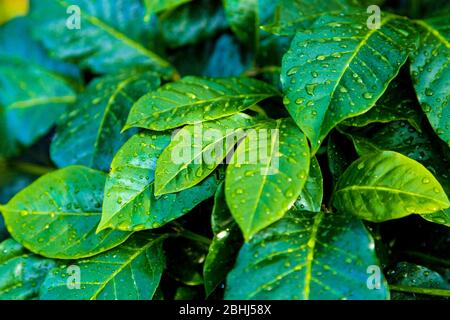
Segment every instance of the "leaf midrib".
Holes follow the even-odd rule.
[[[76,96],[72,95],[68,95],[66,96],[43,97],[41,97],[27,100],[17,101],[13,103],[6,107],[8,110],[15,109],[29,108],[37,106],[51,104],[72,103],[76,100]]]
[[[446,48],[450,50],[450,44],[448,40],[434,27],[426,22],[425,20],[415,20],[415,22],[425,29],[427,31],[430,33],[442,43],[444,44]]]
[[[152,239],[149,243],[142,247],[137,250],[137,251],[121,264],[119,268],[115,271],[104,281],[90,298],[90,300],[96,300],[99,294],[101,293],[108,283],[112,280],[130,264],[134,261],[135,257],[136,258],[157,242],[161,240],[161,238],[157,238],[156,240]]]
[[[355,186],[351,186],[340,189],[336,191],[336,194],[340,192],[349,192],[353,190],[381,191],[393,193],[404,194],[409,196],[421,198],[429,200],[443,205],[447,207],[449,206],[449,202],[445,203],[437,199],[433,198],[420,194],[403,190],[399,189],[385,187],[377,186],[361,185],[357,185]]]
[[[147,49],[140,44],[114,28],[111,27],[104,22],[99,19],[95,17],[90,15],[83,11],[79,13],[81,13],[81,17],[88,21],[91,24],[99,28],[112,36],[116,39],[122,42],[131,47],[155,61],[162,67],[170,67],[170,63],[165,60],[153,52]],[[57,2],[62,6],[66,8],[71,5],[64,1],[60,0]]]

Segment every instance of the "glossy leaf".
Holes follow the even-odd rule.
[[[227,206],[225,199],[223,182],[218,188],[215,195],[214,204],[211,220],[214,237],[209,248],[207,256],[204,263],[203,272],[206,296],[210,295],[220,283],[224,281],[228,272],[232,269],[239,246],[242,241],[242,237],[238,226],[235,222]]]
[[[391,82],[387,90],[373,108],[361,115],[347,119],[342,122],[343,125],[362,127],[372,123],[384,123],[401,120],[406,120],[416,129],[420,130],[420,124],[422,120],[422,114],[414,96],[409,90],[409,86],[405,85],[405,79],[399,79]]]
[[[323,196],[323,180],[321,171],[319,163],[316,157],[312,157],[310,165],[309,174],[307,178],[304,186],[300,194],[299,198],[295,201],[294,206],[297,210],[302,211],[318,212],[321,211],[322,202]]]
[[[0,243],[0,300],[23,300],[36,298],[38,294],[39,288],[47,274],[50,270],[54,268],[56,264],[53,260],[40,257],[30,253],[22,246],[13,239],[7,239]]]
[[[220,1],[199,0],[184,4],[171,12],[161,17],[160,21],[162,36],[169,47],[176,48],[190,44],[196,43],[214,36],[227,27],[227,23]]]
[[[193,125],[187,126],[177,132],[168,146],[161,154],[157,161],[155,176],[155,196],[172,193],[187,189],[196,185],[210,175],[215,169],[234,148],[237,142],[245,136],[245,129],[255,124],[255,120],[246,114],[239,113],[230,117],[220,119],[206,122],[198,125]]]
[[[310,156],[306,138],[291,119],[271,120],[260,126],[255,134],[250,134],[240,143],[227,168],[225,186],[226,200],[232,214],[247,240],[260,230],[281,218],[293,204],[300,195],[307,178],[310,165]]]
[[[374,242],[360,220],[342,213],[328,214],[291,211],[281,220],[256,234],[254,238],[243,246],[239,253],[235,266],[228,276],[226,290],[225,299],[253,299],[262,300],[271,299],[275,300],[284,299],[321,300],[334,299],[368,299],[372,300],[387,299],[389,295],[385,281],[381,275],[380,289],[369,289],[367,271],[369,266],[377,268],[378,264],[374,249]]]
[[[431,124],[438,136],[450,146],[450,108],[449,104],[450,70],[449,64],[450,54],[450,32],[448,29],[449,14],[425,20],[420,20],[416,22],[420,31],[420,44],[418,50],[412,54],[411,72],[419,101]]]
[[[408,20],[385,14],[379,29],[367,29],[365,15],[343,16],[325,16],[316,22],[313,28],[297,34],[292,42],[290,49],[283,58],[281,77],[285,96],[284,103],[292,117],[310,140],[313,154],[317,151],[321,143],[332,128],[345,119],[359,115],[369,110],[384,92],[389,83],[397,74],[408,57],[408,52],[404,47],[415,45],[416,35],[415,30]]]
[[[217,186],[217,178],[213,175],[198,185],[182,192],[169,194],[159,197],[154,197],[154,183],[156,162],[162,151],[170,143],[170,135],[163,133],[139,133],[130,138],[117,153],[112,163],[110,172],[106,182],[102,218],[98,227],[98,231],[108,228],[123,230],[134,231],[145,229],[157,228],[187,213],[201,202],[213,195]]]
[[[102,1],[79,0],[68,2],[61,0],[43,0],[34,2],[31,13],[34,22],[34,31],[35,37],[42,41],[46,47],[58,57],[67,60],[77,60],[83,68],[88,68],[97,73],[108,73],[138,65],[150,67],[167,75],[172,74],[173,70],[168,62],[149,48],[151,41],[150,23],[144,21],[145,10],[141,2],[137,0],[125,1],[110,0]],[[70,6],[76,5],[78,9]]]
[[[372,133],[371,137],[364,137],[354,134],[351,137],[356,148],[360,155],[381,150],[389,150],[396,151],[417,161],[423,165],[432,173],[442,186],[447,195],[450,196],[450,172],[448,164],[450,160],[450,151],[446,146],[444,142],[440,143],[440,140],[436,140],[434,135],[432,135],[426,130],[419,132],[405,122],[394,122]],[[421,215],[424,219],[437,223],[448,225],[450,217],[450,209],[445,209],[432,214]]]
[[[353,163],[342,176],[336,186],[334,197],[334,206],[341,212],[347,212],[370,221],[379,222],[403,217],[413,213],[424,214],[431,213],[450,207],[450,203],[442,187],[433,175],[423,166],[419,163],[398,153],[390,151],[381,151],[383,152],[372,153],[362,157]]]
[[[28,146],[35,142],[38,138],[45,134],[54,124],[57,119],[65,110],[67,105],[75,101],[74,91],[62,79],[48,71],[37,66],[13,57],[0,55],[0,90],[2,93],[0,97],[0,123],[2,128],[0,130],[0,145],[2,149],[0,153],[8,155],[14,152],[18,143]]]
[[[31,251],[46,257],[65,259],[73,259],[91,256],[112,248],[118,245],[127,239],[131,233],[115,231],[106,231],[96,234],[95,230],[100,219],[103,196],[103,191],[106,175],[101,172],[79,166],[71,166],[45,175],[40,178],[14,196],[5,206],[1,206],[0,210],[3,214],[8,230],[14,239]]]
[[[265,99],[278,95],[277,91],[269,85],[263,82],[249,78],[214,78],[186,77],[181,80],[164,85],[159,89],[144,96],[136,102],[130,112],[125,128],[136,127],[159,131],[175,128],[187,124],[194,124],[199,122],[221,118],[240,112]]]
[[[426,289],[428,293],[432,293],[434,290],[439,291],[440,289],[447,290],[450,294],[450,285],[442,275],[426,267],[407,262],[399,262],[396,266],[387,272],[388,279],[394,290],[392,290],[392,300],[430,300],[433,296],[425,295],[420,295],[420,289]],[[414,288],[418,289],[416,293],[411,292],[407,293],[398,290],[401,288],[410,288],[414,290]]]
[[[358,0],[278,0],[276,11],[275,20],[270,24],[263,26],[263,29],[267,31],[278,35],[291,36],[303,29],[310,27],[317,19],[326,14],[337,14],[352,13],[365,8],[359,7]]]
[[[133,103],[146,93],[158,87],[160,83],[159,77],[151,72],[141,72],[137,70],[133,70],[102,77],[92,82],[83,93],[79,95],[75,104],[71,106],[60,120],[56,133],[51,146],[51,156],[54,162],[60,167],[75,164],[83,165],[105,171],[109,169],[111,161],[115,153],[120,147],[134,132],[120,133],[128,113]]]
[[[162,247],[164,237],[150,234],[140,234],[134,236],[117,248],[93,257],[76,261],[74,265],[79,268],[79,282],[65,265],[53,270],[47,277],[41,288],[39,298],[44,300],[148,300],[152,298],[159,284],[165,263]]]

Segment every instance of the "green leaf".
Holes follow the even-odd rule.
[[[361,127],[365,126],[372,123],[384,123],[401,120],[407,120],[415,129],[420,130],[420,124],[422,120],[422,114],[414,96],[410,94],[409,86],[405,86],[406,79],[400,78],[391,82],[387,90],[373,108],[359,116],[354,117],[347,119],[342,122],[343,125]]]
[[[446,210],[442,210],[429,214],[425,214],[421,215],[424,219],[434,223],[445,225],[445,226],[450,227],[450,209],[444,209]]]
[[[120,244],[129,237],[131,233],[115,231],[106,231],[96,234],[95,230],[100,219],[104,185],[106,177],[104,173],[80,166],[73,166],[58,170],[43,176],[21,191],[16,195],[4,206],[0,207],[10,234],[25,247],[31,251],[46,257],[65,259],[73,259],[91,256],[112,248]]]
[[[0,56],[0,90],[2,93],[0,97],[0,123],[1,127],[0,132],[0,145],[2,149],[0,153],[8,155],[14,152],[18,143],[28,146],[34,143],[37,139],[45,134],[54,124],[59,116],[64,112],[67,105],[75,101],[74,91],[64,82],[64,80],[44,69],[25,61],[7,56]]]
[[[300,30],[310,27],[314,22],[316,20],[326,14],[335,14],[352,13],[361,9],[357,0],[278,0],[278,4],[276,10],[275,20],[270,24],[263,26],[265,31],[279,35],[290,36],[295,35]]]
[[[240,112],[265,99],[276,96],[279,94],[273,87],[263,82],[249,78],[203,78],[190,76],[175,82],[164,85],[156,91],[147,94],[137,101],[131,109],[125,128],[136,127],[159,131],[175,128],[187,124],[193,124],[204,121],[212,120],[224,117]]]
[[[194,44],[201,41],[212,37],[227,28],[227,22],[220,1],[199,0],[185,4],[170,12],[160,17],[160,22],[162,37],[169,47],[176,48],[190,44]]]
[[[407,19],[391,15],[384,14],[379,29],[369,29],[366,25],[366,15],[342,16],[325,16],[316,22],[312,29],[298,33],[292,42],[290,49],[283,58],[281,77],[285,96],[284,103],[295,121],[310,140],[313,154],[317,151],[321,143],[331,129],[341,121],[368,111],[385,91],[389,83],[397,74],[408,57],[408,47],[415,46],[416,32]]]
[[[137,134],[130,138],[117,153],[112,163],[110,172],[106,181],[105,192],[106,196],[103,203],[103,211],[102,218],[98,227],[98,231],[108,228],[130,231],[145,229],[157,228],[187,213],[197,205],[214,194],[218,182],[214,174],[199,185],[187,190],[177,193],[168,194],[161,197],[154,197],[154,183],[156,162],[162,151],[170,143],[170,134],[154,132]]]
[[[436,272],[425,267],[407,262],[399,262],[396,266],[387,272],[389,283],[392,293],[392,300],[430,300],[431,296],[429,295],[442,295],[437,293],[446,291],[447,295],[450,294],[450,286],[443,276]],[[427,294],[426,296],[420,294],[420,293]]]
[[[448,196],[450,195],[450,182],[449,178],[450,174],[448,167],[448,161],[450,161],[450,150],[445,143],[435,138],[435,134],[430,134],[427,129],[419,132],[407,123],[403,122],[395,122],[375,131],[368,137],[364,137],[357,134],[350,134],[356,149],[360,155],[381,150],[390,150],[398,152],[421,163],[431,172],[440,183]],[[447,225],[450,218],[450,209],[441,210],[433,214],[427,214],[421,216],[425,219],[436,223]]]
[[[105,171],[109,169],[111,161],[115,153],[120,147],[134,132],[124,134],[120,133],[128,113],[134,102],[149,91],[153,90],[159,86],[160,80],[158,76],[151,72],[142,72],[138,70],[130,70],[122,73],[110,75],[94,80],[83,93],[79,95],[75,104],[71,106],[60,120],[56,133],[51,145],[51,156],[54,162],[60,167],[75,164],[83,165]]]
[[[450,109],[449,105],[450,69],[449,65],[450,53],[450,32],[448,28],[448,22],[450,18],[450,14],[430,19],[416,21],[420,31],[420,44],[418,50],[412,54],[411,72],[418,98],[424,111],[437,135],[450,146]]]
[[[168,10],[172,10],[180,5],[192,1],[190,0],[144,0],[144,1],[146,8],[146,17],[147,17],[154,13],[157,13]]]
[[[123,244],[114,249],[91,258],[75,261],[73,266],[79,267],[79,281],[69,272],[67,266],[61,266],[50,273],[41,287],[39,298],[44,300],[148,300],[152,298],[159,284],[165,264],[165,260],[162,247],[164,236],[145,233],[136,235]]]
[[[55,267],[56,263],[52,260],[43,258],[30,253],[23,247],[13,239],[7,239],[0,243],[0,300],[23,300],[36,298],[39,292],[39,288],[48,272]]]
[[[206,296],[209,296],[216,288],[219,284],[225,280],[226,276],[233,266],[238,249],[242,241],[242,237],[238,226],[235,222],[226,204],[223,183],[217,189],[215,197],[211,220],[214,237],[209,248],[203,267],[203,273]]]
[[[348,212],[369,221],[379,222],[403,217],[413,213],[423,214],[430,213],[450,207],[450,203],[442,187],[433,175],[421,164],[396,152],[388,151],[382,151],[365,155],[353,163],[342,176],[336,186],[334,197],[334,206],[341,212]]]
[[[245,129],[255,124],[255,120],[246,114],[239,113],[229,117],[211,121],[205,122],[201,124],[187,126],[180,130],[173,138],[171,142],[158,159],[156,164],[155,193],[156,196],[176,192],[193,187],[210,175],[215,169],[234,148],[237,142],[245,136]]]
[[[43,0],[33,3],[31,13],[35,37],[44,43],[44,45],[58,57],[67,60],[78,61],[83,68],[88,68],[97,73],[108,73],[138,65],[147,66],[166,75],[170,75],[174,72],[169,63],[154,52],[148,46],[151,42],[151,26],[149,22],[144,21],[145,10],[140,1],[136,0],[127,1],[126,5],[121,1],[108,0],[104,1],[75,0],[68,2],[61,0]],[[79,18],[76,11],[71,10],[73,5],[79,6]],[[77,22],[78,18],[80,23],[78,29]]]
[[[243,43],[256,48],[259,35],[259,15],[258,0],[222,0],[227,20],[231,28],[236,35]]]
[[[32,36],[33,23],[28,17],[19,17],[10,21],[6,24],[0,27],[0,52],[4,55],[17,59],[19,59],[28,64],[32,63],[54,73],[60,74],[74,79],[80,82],[80,71],[77,66],[56,59],[50,56],[44,49],[41,44],[36,41]]]
[[[260,230],[281,218],[300,195],[308,175],[310,164],[309,148],[305,137],[291,119],[281,119],[279,120],[272,120],[262,125],[252,134],[248,134],[238,147],[227,168],[225,186],[226,200],[233,216],[243,232],[247,241]]]
[[[369,289],[369,267],[377,267],[378,263],[375,253],[373,240],[363,225],[361,221],[351,216],[340,213],[333,214],[290,211],[284,218],[255,235],[251,241],[245,244],[240,251],[234,269],[228,274],[225,299],[289,300],[298,299],[306,300],[351,299],[359,300],[364,299],[375,300],[388,298],[389,294],[382,274],[380,274],[380,288]]]
[[[302,211],[317,212],[321,211],[322,202],[323,196],[323,180],[321,171],[319,163],[316,157],[312,157],[310,165],[309,174],[307,178],[304,186],[298,199],[295,201],[294,206],[297,210]]]

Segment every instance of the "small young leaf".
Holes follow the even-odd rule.
[[[382,151],[363,156],[352,164],[341,177],[336,187],[334,195],[334,204],[338,211],[350,213],[367,220],[377,222],[400,218],[413,213],[424,214],[431,213],[450,207],[450,203],[442,187],[433,175],[419,163],[398,153],[390,151]]]
[[[273,87],[263,82],[249,78],[203,78],[190,76],[175,82],[167,84],[155,91],[144,96],[135,103],[130,112],[125,128],[136,127],[159,131],[175,128],[187,124],[193,124],[204,121],[212,120],[228,116],[244,110],[265,99],[279,95]]]
[[[239,225],[246,239],[250,239],[255,233],[281,218],[294,203],[299,196],[307,178],[310,165],[310,158],[309,149],[306,138],[291,119],[270,120],[259,127],[255,133],[247,136],[238,147],[227,168],[225,186],[226,200],[233,216]]]
[[[370,109],[384,92],[389,83],[397,74],[408,57],[408,53],[404,46],[415,46],[416,31],[407,19],[385,14],[379,29],[369,29],[366,25],[367,15],[341,16],[325,16],[319,19],[310,30],[298,33],[292,42],[290,49],[283,58],[281,77],[285,96],[284,103],[292,117],[310,140],[313,154],[317,151],[321,143],[331,129],[344,119],[364,113]]]
[[[112,163],[110,172],[106,182],[102,218],[98,227],[98,231],[108,228],[131,231],[156,228],[185,214],[201,202],[213,195],[218,183],[216,177],[212,175],[197,186],[181,192],[169,194],[159,197],[154,197],[154,183],[156,162],[162,151],[170,143],[170,134],[154,132],[137,134],[130,138],[117,153]]]
[[[163,151],[156,164],[155,195],[157,196],[169,193],[178,192],[196,185],[210,175],[229,153],[233,149],[237,142],[245,136],[245,129],[255,124],[255,120],[246,114],[240,113],[229,117],[206,122],[200,124],[187,126],[182,129],[176,134],[167,148]]]
[[[374,249],[374,242],[360,220],[342,213],[331,214],[290,211],[284,218],[256,234],[251,241],[245,244],[240,251],[235,266],[228,276],[226,290],[225,299],[255,299],[259,300],[272,299],[301,300],[348,299],[368,299],[372,300],[387,299],[389,295],[386,283],[380,270]],[[379,289],[370,289],[368,267],[378,268],[378,275],[376,279]]]
[[[91,256],[115,247],[127,239],[131,233],[116,231],[106,231],[96,234],[95,231],[101,215],[101,205],[103,201],[103,191],[106,177],[104,173],[79,166],[73,166],[58,170],[43,176],[21,191],[10,200],[6,205],[1,208],[8,230],[14,239],[31,251],[46,257],[65,259],[73,259]]]
[[[159,284],[165,263],[162,247],[164,237],[146,233],[135,235],[119,247],[91,258],[75,261],[73,266],[79,267],[79,274],[70,275],[67,266],[62,266],[52,271],[45,280],[41,288],[39,298],[43,300],[151,300]],[[75,279],[76,275],[80,275],[80,279]],[[73,282],[68,276],[73,277]]]
[[[412,54],[411,72],[418,98],[424,111],[437,135],[450,146],[450,109],[449,105],[450,69],[449,65],[450,49],[450,32],[448,26],[448,22],[450,18],[450,14],[439,17],[416,21],[419,27],[420,33],[420,44],[418,50]]]
[[[46,259],[30,253],[22,246],[13,239],[7,239],[0,243],[0,300],[23,300],[36,298],[38,294],[39,288],[48,272],[55,267],[56,263],[50,259]]]
[[[76,103],[72,105],[60,120],[56,133],[51,145],[51,156],[54,162],[60,167],[75,164],[83,165],[105,171],[109,169],[111,161],[115,153],[120,147],[134,132],[129,132],[125,134],[120,134],[128,113],[134,102],[147,92],[153,90],[159,86],[160,80],[158,76],[151,72],[142,72],[138,70],[132,70],[102,77],[92,82],[83,93],[78,96]]]

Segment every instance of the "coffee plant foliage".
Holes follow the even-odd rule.
[[[448,247],[450,220],[450,10],[446,1],[292,0],[71,0],[38,0],[0,7],[0,92],[0,299],[417,299],[450,297]]]

